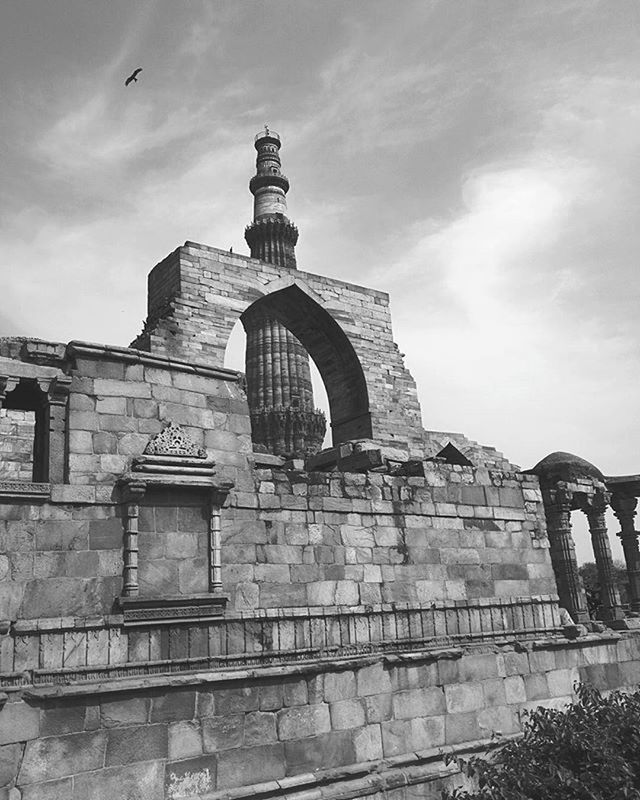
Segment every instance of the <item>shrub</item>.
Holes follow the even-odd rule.
[[[640,691],[630,694],[615,692],[604,698],[597,690],[585,685],[577,685],[577,701],[562,711],[542,708],[526,713],[523,737],[501,744],[489,757],[476,757],[466,760],[447,757],[446,762],[456,761],[461,770],[477,787],[475,791],[463,788],[442,791],[443,800],[640,800]]]

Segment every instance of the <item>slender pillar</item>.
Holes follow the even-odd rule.
[[[548,489],[543,491],[544,502],[550,548],[550,554],[555,575],[561,607],[568,611],[576,623],[589,623],[589,616],[585,593],[579,577],[577,560],[571,529],[571,515],[573,496],[571,492],[561,489]]]
[[[583,510],[587,517],[598,574],[600,589],[601,608],[599,612],[600,618],[604,621],[624,619],[624,612],[621,606],[619,594],[615,584],[613,568],[613,563],[605,518],[605,514],[609,498],[608,492],[597,492],[594,496],[589,498]]]
[[[209,521],[209,592],[220,594],[222,590],[221,544],[221,525],[220,510],[216,493],[211,501]]]
[[[137,597],[139,593],[138,570],[138,559],[139,507],[145,492],[145,484],[129,484],[125,506],[125,527],[123,560],[124,564],[122,597]]]
[[[614,492],[611,496],[610,504],[622,528],[618,533],[623,548],[629,584],[629,606],[631,611],[640,612],[640,550],[638,542],[639,532],[635,530],[634,521],[638,498],[632,495]]]
[[[246,368],[247,391],[254,443],[265,447],[267,451],[280,455],[307,456],[319,451],[324,437],[326,423],[323,413],[315,409],[308,354],[297,339],[276,319],[257,303],[243,314],[242,319],[247,335]],[[286,195],[290,183],[281,170],[279,135],[265,126],[265,130],[256,136],[255,147],[257,151],[256,174],[250,181],[250,190],[254,196],[254,219],[244,233],[253,257],[287,269],[296,270],[295,246],[298,239],[298,230],[287,217]]]

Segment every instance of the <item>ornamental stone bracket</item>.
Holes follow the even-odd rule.
[[[131,471],[122,476],[118,485],[125,524],[123,588],[120,602],[125,624],[145,624],[152,620],[174,621],[183,620],[203,620],[222,615],[228,599],[222,592],[221,563],[221,535],[220,510],[233,486],[233,482],[217,480],[215,473],[215,462],[204,449],[197,446],[180,426],[171,423],[149,441],[142,455],[133,459]],[[208,594],[184,596],[141,597],[139,593],[138,570],[138,523],[141,504],[150,488],[181,489],[194,490],[207,498],[209,510],[208,523]]]

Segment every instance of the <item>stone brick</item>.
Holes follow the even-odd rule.
[[[348,699],[356,696],[356,682],[355,673],[350,671],[327,673],[324,679],[324,697],[327,702],[332,703],[339,701]]]
[[[226,714],[222,716],[207,717],[202,720],[202,737],[205,752],[216,752],[242,746],[244,739],[244,714]]]
[[[218,756],[218,768],[217,789],[223,789],[241,786],[247,783],[247,776],[250,775],[252,784],[281,779],[286,775],[284,746],[280,743],[262,746],[243,748],[221,752]]]
[[[198,722],[185,721],[170,723],[168,730],[168,757],[170,761],[174,761],[197,756],[202,755],[203,751],[202,733]]]
[[[331,728],[329,706],[322,704],[317,705],[296,707],[281,710],[277,715],[278,736],[281,741],[315,736],[319,734],[329,732]]]
[[[288,775],[295,775],[323,769],[330,769],[341,766],[354,763],[356,759],[352,731],[336,731],[330,733],[299,740],[287,741],[285,747],[286,766]]]
[[[462,742],[478,739],[483,737],[483,733],[479,726],[476,712],[471,712],[467,713],[449,713],[445,718],[445,743],[448,745],[458,744]]]
[[[366,697],[362,700],[364,704],[366,719],[367,724],[386,721],[392,718],[392,695],[390,694],[371,695]]]
[[[244,747],[252,747],[257,745],[270,744],[277,741],[276,728],[276,718],[275,713],[259,712],[252,712],[245,715],[244,726]]]
[[[19,784],[29,784],[89,771],[101,769],[104,765],[107,736],[107,732],[85,732],[56,737],[41,738],[27,743],[18,779]]]
[[[417,716],[427,716],[441,714],[445,709],[445,694],[441,688],[437,687],[419,689],[412,689],[398,692],[393,695],[393,707],[395,719],[410,719]],[[450,689],[460,687],[445,687],[445,692]]]
[[[392,688],[389,674],[380,662],[358,670],[356,675],[357,687],[357,692],[359,696],[365,696],[390,692]]]
[[[549,690],[545,674],[530,674],[524,676],[524,684],[527,697],[528,700],[536,700],[549,698]]]
[[[508,735],[519,731],[520,727],[516,711],[516,709],[505,706],[497,706],[483,709],[478,712],[478,725],[483,732],[485,737],[494,734]]]
[[[168,726],[164,724],[149,725],[110,729],[108,736],[105,766],[113,766],[131,763],[137,761],[148,761],[158,759],[166,759],[168,754]]]
[[[150,722],[172,722],[182,720],[188,720],[193,718],[195,713],[195,691],[188,689],[182,689],[180,690],[171,690],[163,694],[155,695],[152,699],[152,703],[150,717]]]
[[[283,684],[283,698],[284,706],[294,706],[305,705],[308,701],[307,684],[305,679],[297,679],[299,680],[288,681]]]
[[[341,730],[362,727],[365,723],[365,715],[362,700],[355,698],[332,703],[330,707],[331,726],[333,730]]]
[[[215,788],[217,772],[217,757],[209,755],[197,757],[166,763],[164,771],[164,793],[161,788],[159,793],[152,796],[151,800],[162,797],[172,800],[180,798],[187,798],[196,797],[211,791]]]
[[[262,711],[272,711],[281,709],[284,703],[283,696],[283,688],[281,684],[266,684],[259,687],[259,709]]]
[[[411,720],[393,720],[381,723],[381,732],[384,758],[403,754],[411,751],[412,747],[412,741]]]
[[[38,709],[29,705],[23,701],[9,702],[0,707],[0,746],[33,739],[40,735],[40,714]]]
[[[505,697],[507,704],[519,704],[525,702],[527,698],[523,677],[519,675],[512,675],[514,676],[509,676],[504,679]]]
[[[0,746],[0,788],[4,787],[13,782],[17,776],[18,768],[22,754],[22,745],[17,743]]]
[[[258,710],[259,694],[257,686],[246,686],[244,687],[234,688],[221,690],[215,693],[215,711],[217,715],[231,714]]]
[[[497,655],[493,654],[471,654],[460,659],[459,666],[460,681],[481,681],[485,679],[499,677],[501,673],[500,667]]]
[[[21,794],[15,794],[13,797],[10,792],[7,796],[8,800],[28,800],[69,800],[73,795],[73,778],[64,778],[64,779],[48,781],[40,783],[27,785],[22,787]],[[19,792],[16,788],[14,791]]]
[[[451,714],[460,714],[466,712],[473,711],[483,707],[484,700],[481,683],[461,683],[455,685],[445,686],[444,690],[447,712]]]
[[[355,761],[358,763],[382,759],[383,753],[381,729],[379,724],[372,724],[354,731],[353,738],[353,743],[355,754]]]

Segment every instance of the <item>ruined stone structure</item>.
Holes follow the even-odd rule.
[[[581,459],[556,453],[525,473],[496,451],[456,434],[423,430],[416,387],[393,340],[387,294],[298,270],[293,260],[294,232],[283,211],[285,185],[277,164],[275,177],[255,182],[257,214],[248,234],[252,258],[186,241],[149,274],[148,313],[143,332],[132,347],[0,339],[0,402],[6,413],[28,415],[28,428],[2,427],[0,509],[0,799],[4,800],[114,800],[374,798],[434,798],[456,771],[442,762],[442,751],[466,753],[480,750],[497,735],[518,734],[521,710],[541,704],[559,707],[571,699],[575,680],[586,680],[603,689],[636,686],[640,672],[640,640],[632,614],[640,608],[640,560],[634,521],[639,476],[607,478]],[[264,354],[287,356],[286,384],[305,394],[306,376],[283,337],[266,347],[266,320],[278,322],[316,362],[328,392],[333,447],[311,455],[304,425],[304,446],[277,448],[266,444],[251,401],[277,374],[266,376]],[[602,622],[589,621],[575,565],[569,514],[575,507],[587,513],[603,589]],[[631,608],[623,609],[610,579],[610,557],[602,513],[609,502],[618,516],[632,585]],[[248,394],[241,374],[223,367],[228,336],[239,317],[249,332]],[[273,134],[259,135],[259,171],[278,156]],[[31,461],[24,459],[26,429],[31,430]],[[271,193],[260,206],[261,188]]]

